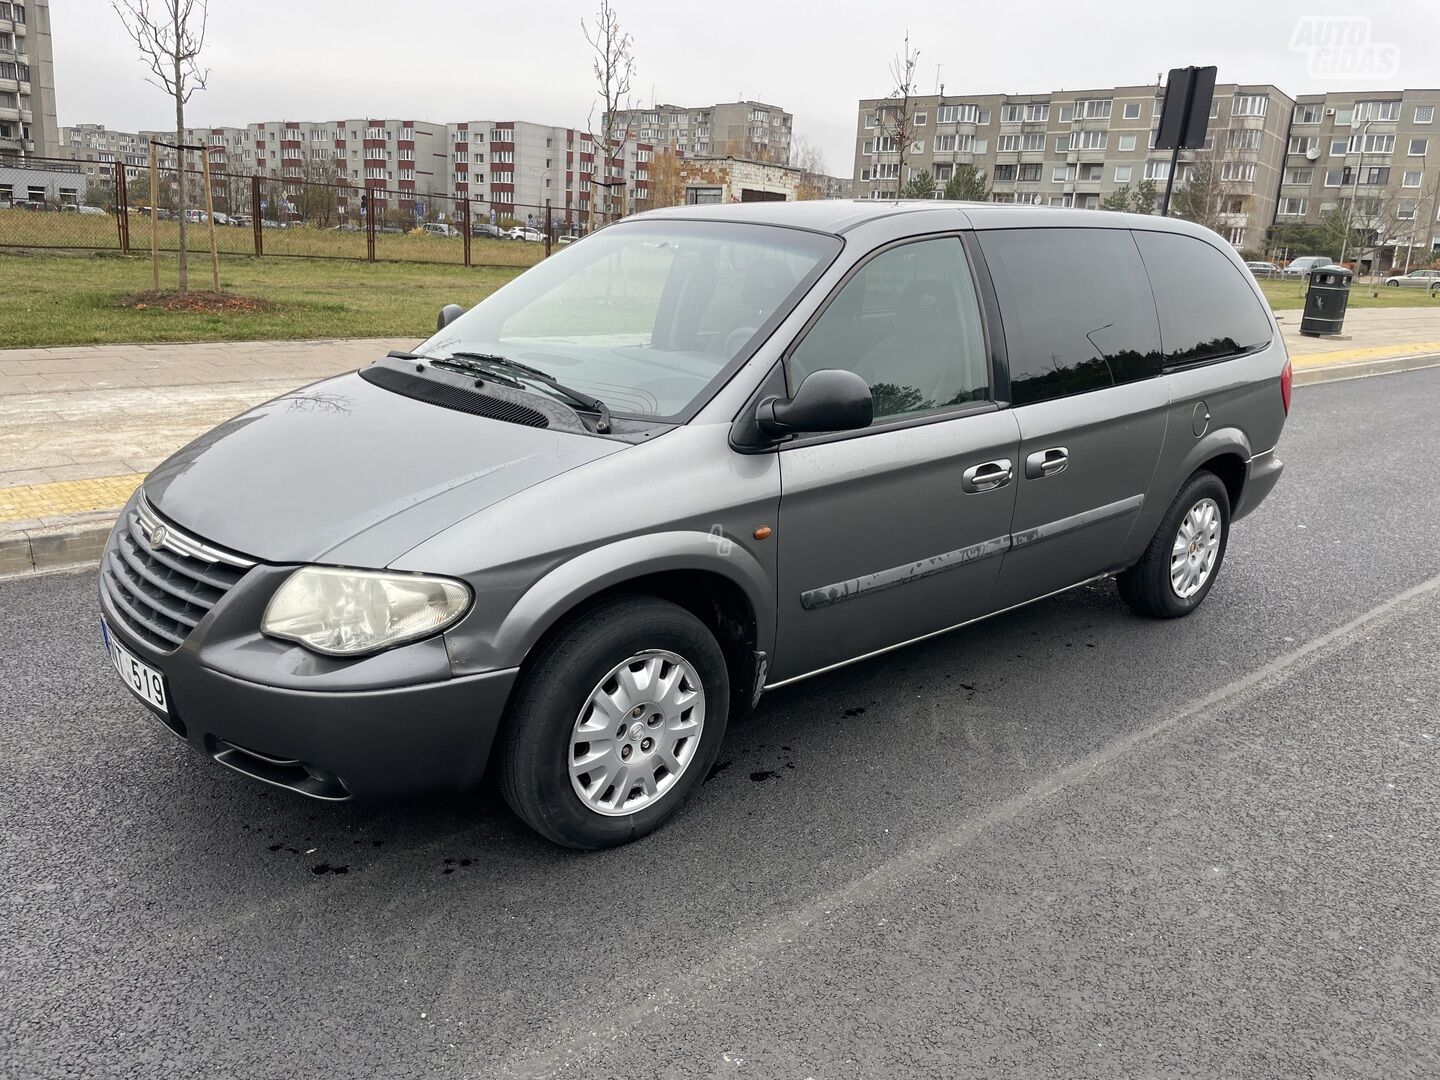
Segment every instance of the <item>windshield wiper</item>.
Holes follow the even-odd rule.
[[[601,400],[564,384],[544,371],[501,355],[467,351],[457,351],[446,357],[410,356],[403,357],[429,361],[434,366],[449,367],[471,374],[497,376],[503,381],[518,388],[520,384],[514,378],[505,376],[505,369],[521,373],[528,378],[557,390],[583,409],[597,414],[596,431],[602,434],[610,433],[612,427],[609,407]]]

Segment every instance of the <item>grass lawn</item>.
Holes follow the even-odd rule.
[[[121,304],[124,298],[151,289],[149,257],[112,254],[0,254],[0,349],[94,343],[291,339],[391,336],[424,338],[433,332],[436,311],[450,301],[468,308],[515,276],[521,268],[491,267],[467,269],[461,266],[266,257],[221,256],[220,274],[223,291],[270,301],[269,310],[236,314],[210,314],[131,309]],[[208,251],[190,262],[191,287],[207,290],[211,287]],[[161,288],[174,288],[176,258],[162,254]]]
[[[293,339],[387,336],[424,338],[433,330],[435,313],[446,302],[469,307],[514,276],[524,267],[495,266],[471,268],[439,263],[396,263],[221,255],[221,281],[224,291],[270,302],[266,311],[214,314],[125,307],[122,299],[151,289],[149,257],[75,252],[0,253],[0,348],[128,342]],[[1350,307],[1431,307],[1440,312],[1440,300],[1421,289],[1388,288],[1360,283],[1352,289]],[[1303,307],[1304,285],[1291,279],[1260,282],[1274,310],[1294,310]],[[208,251],[191,259],[191,281],[194,288],[210,289]],[[162,288],[174,287],[175,256],[162,253]],[[490,240],[508,253],[528,257],[536,245]],[[89,223],[106,219],[23,212],[28,216]],[[457,244],[458,240],[403,236],[393,240],[423,244]]]
[[[1426,289],[1412,288],[1389,288],[1378,282],[1373,286],[1363,281],[1352,284],[1348,305],[1350,309],[1377,307],[1427,307],[1440,312],[1440,300]],[[1259,282],[1274,311],[1303,309],[1306,281],[1288,280],[1263,280]]]

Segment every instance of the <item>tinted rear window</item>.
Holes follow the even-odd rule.
[[[1016,406],[1105,388],[1157,375],[1160,370],[1160,335],[1150,286],[1130,232],[1124,230],[1057,228],[979,232],[979,240],[1001,307],[1010,372],[1012,401]]]
[[[1207,361],[1248,351],[1268,344],[1273,337],[1270,322],[1244,273],[1218,250],[1195,237],[1169,233],[1137,232],[1135,236],[1153,285],[1167,366]]]

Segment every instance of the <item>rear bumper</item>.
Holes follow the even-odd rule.
[[[1284,466],[1272,449],[1251,458],[1247,465],[1247,474],[1238,505],[1232,508],[1232,520],[1237,520],[1251,512],[1267,497],[1277,484],[1283,471]]]
[[[316,798],[330,800],[395,796],[458,790],[473,786],[482,776],[518,669],[385,688],[304,690],[267,685],[223,673],[203,664],[198,653],[185,645],[171,653],[159,653],[130,634],[102,597],[109,631],[126,649],[164,675],[170,712],[164,716],[138,700],[135,705],[150,712],[197,751],[252,778]]]

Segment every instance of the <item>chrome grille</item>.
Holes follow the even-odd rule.
[[[114,611],[126,628],[140,640],[161,652],[173,651],[225,593],[255,564],[252,560],[213,547],[184,533],[157,515],[142,496],[118,527],[102,563],[102,584]]]

